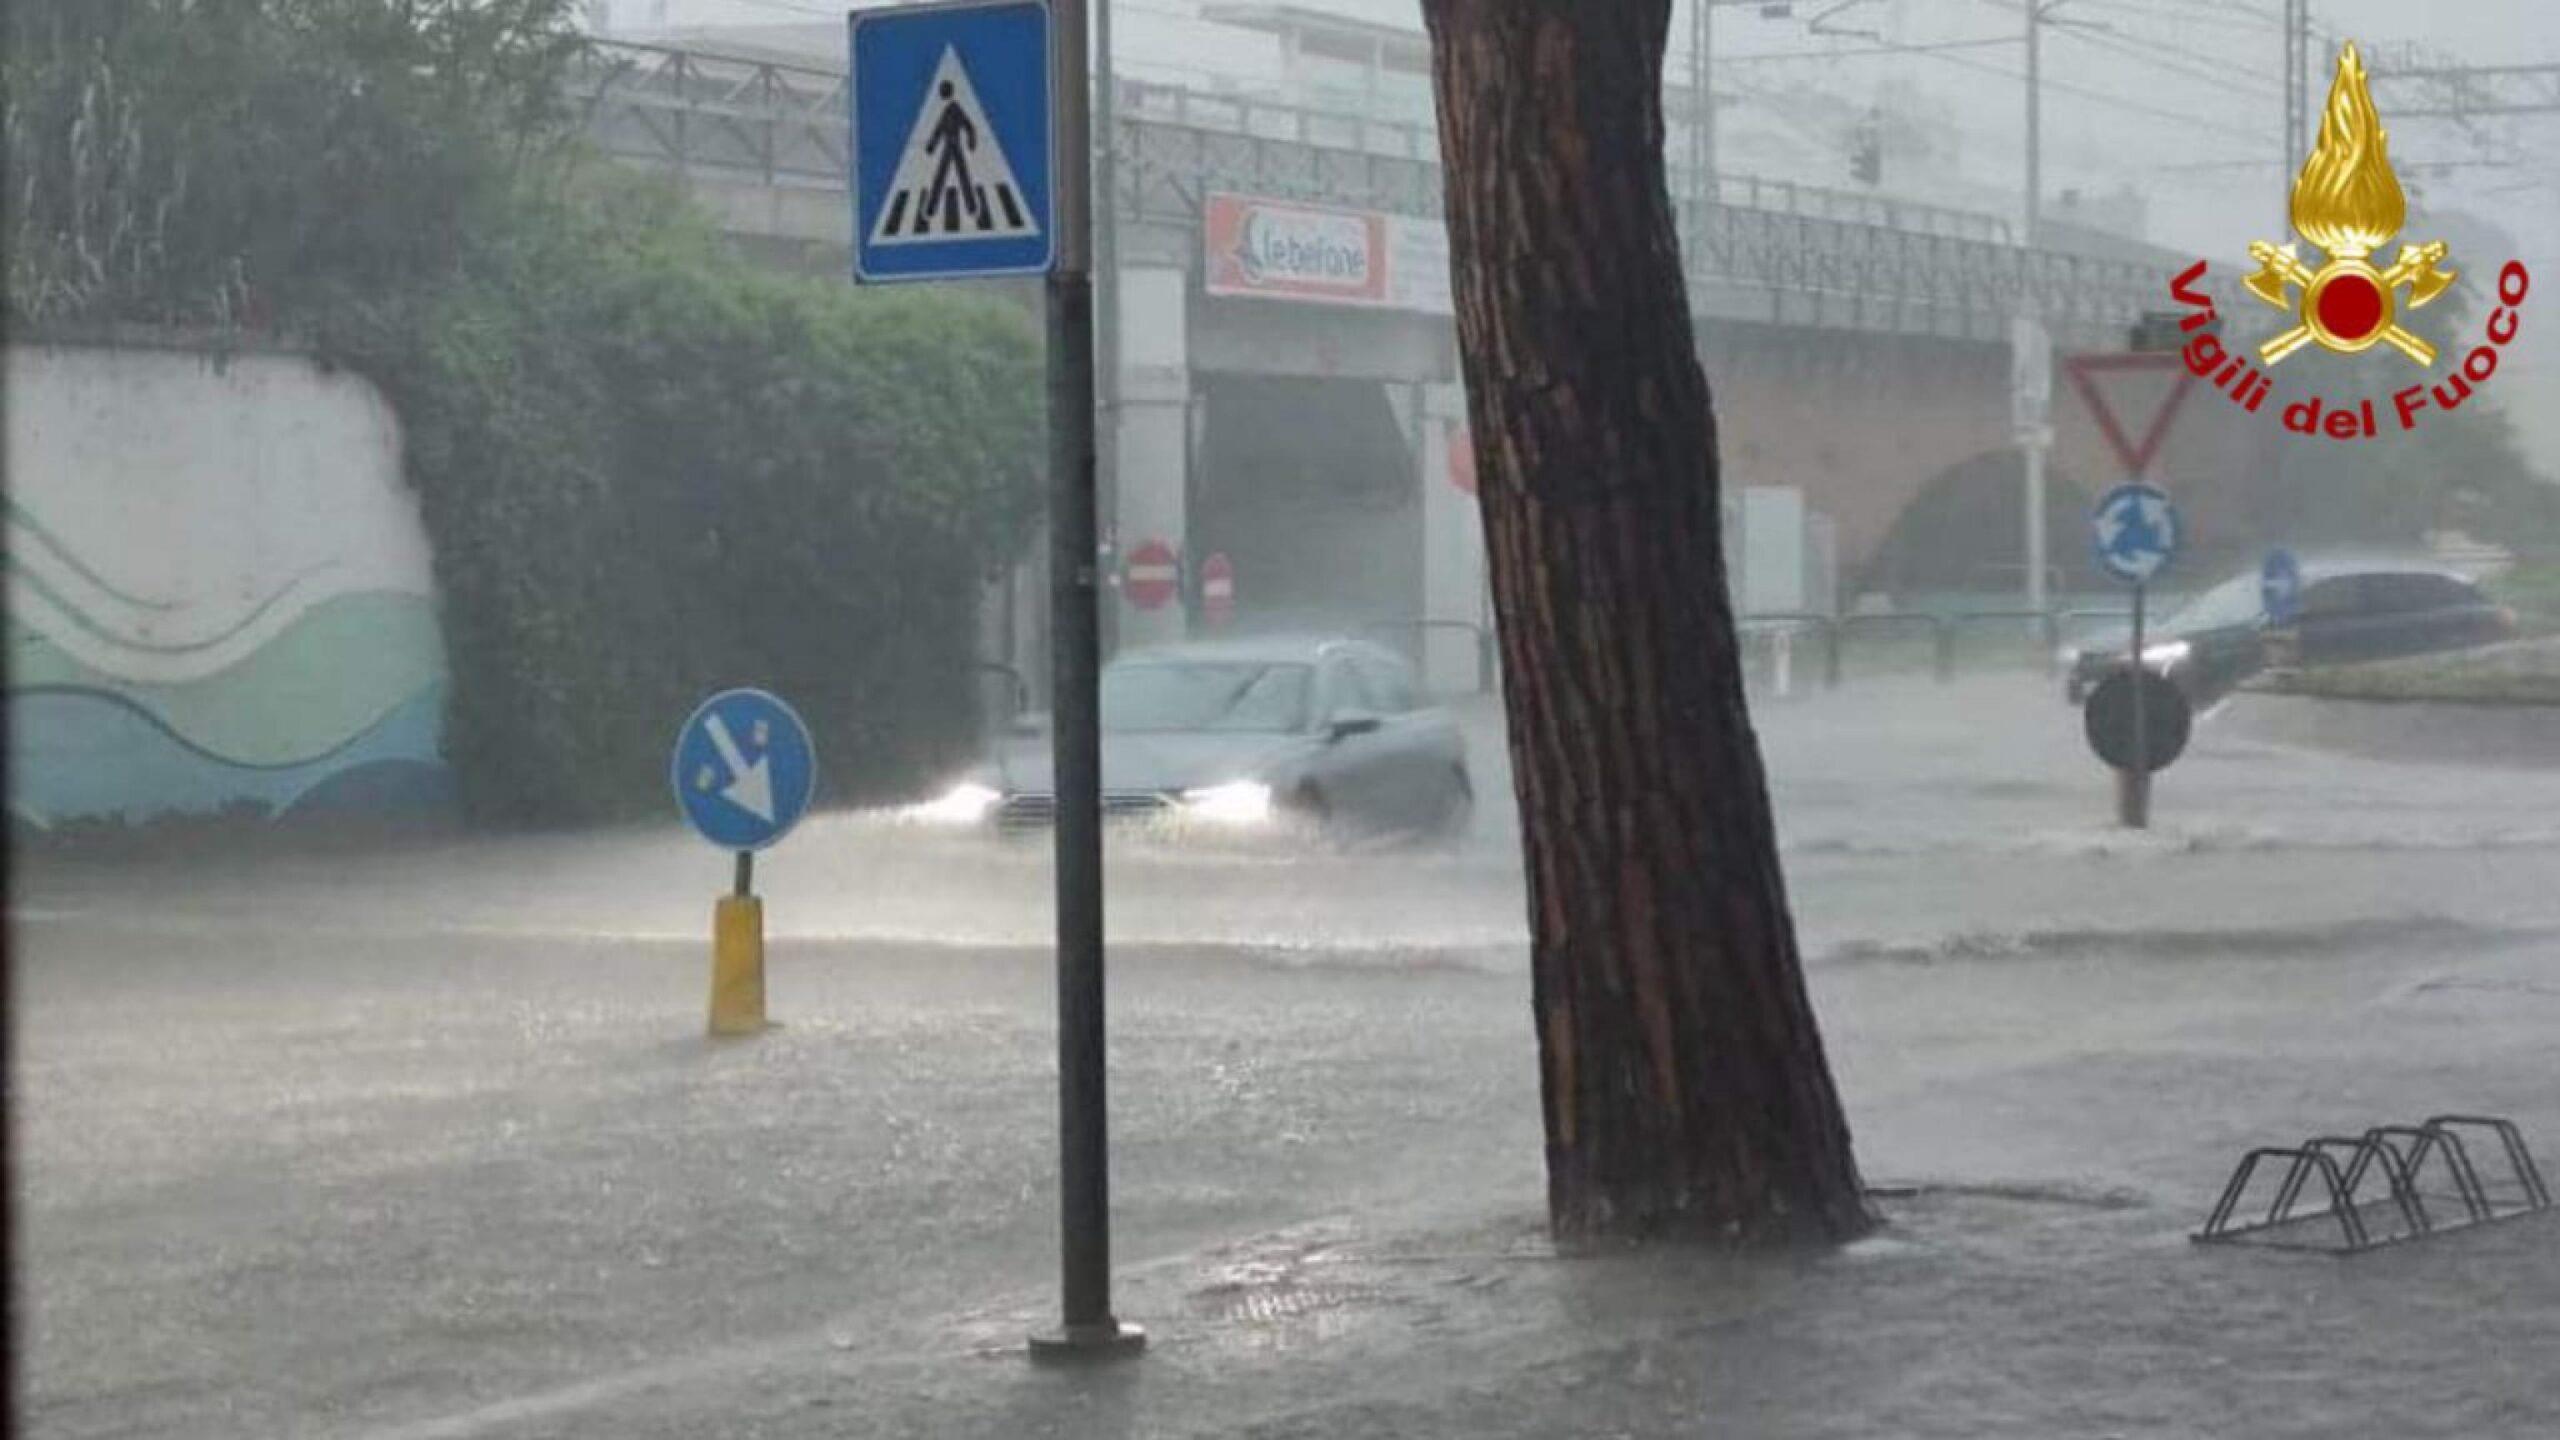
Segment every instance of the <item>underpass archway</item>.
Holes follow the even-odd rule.
[[[1902,610],[2014,603],[2024,588],[2025,523],[2023,458],[2016,449],[1982,451],[1929,477],[1896,516],[1884,539],[1849,585],[1851,604],[1863,597],[1884,596]],[[2089,553],[2087,515],[2094,496],[2063,467],[2049,460],[2046,469],[2045,542],[2048,592],[2059,598],[2105,588]]]
[[[1386,385],[1375,380],[1209,372],[1201,375],[1202,436],[1189,479],[1190,552],[1197,558],[1224,553],[1233,566],[1235,631],[1348,630],[1418,618],[1422,609],[1423,514],[1411,444]]]

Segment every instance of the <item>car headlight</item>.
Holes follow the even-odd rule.
[[[1257,781],[1241,780],[1218,785],[1185,791],[1181,797],[1184,814],[1198,819],[1223,824],[1249,825],[1266,822],[1272,814],[1272,791],[1268,785]]]
[[[2144,658],[2148,665],[2165,668],[2184,662],[2190,655],[2192,647],[2188,641],[2181,640],[2145,647]]]
[[[970,825],[982,822],[1003,798],[999,791],[981,784],[963,781],[936,799],[909,807],[902,813],[907,818],[928,823],[955,825]]]

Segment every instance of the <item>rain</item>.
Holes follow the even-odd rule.
[[[758,0],[243,5],[12,8],[7,386],[9,1425],[37,1437],[890,1436],[2466,1436],[2560,1431],[2560,1236],[2544,1179],[2560,1167],[2560,410],[2538,296],[2560,207],[2539,154],[2560,88],[2560,26],[2521,0],[2420,17],[2378,0],[1876,0],[1662,4],[1662,179],[1714,421],[1722,552],[1698,555],[1763,763],[1786,915],[1876,1227],[1844,1245],[1590,1244],[1551,1224],[1557,1140],[1533,969],[1535,769],[1585,737],[1537,728],[1487,536],[1513,462],[1469,390],[1422,6],[1021,0],[946,46],[935,11]],[[1079,1246],[1060,829],[1077,801],[1063,627],[1043,312],[1061,168],[1019,103],[1070,8],[1096,33],[1094,553],[1110,1310],[1145,1348],[1042,1365]],[[2368,266],[2389,324],[2312,298],[2361,240],[2288,207],[2294,170],[2369,155],[2358,104],[2376,114],[2405,211]],[[1594,834],[1643,824],[1640,794],[1565,812]],[[1703,891],[1735,885],[1730,837],[1693,837]],[[2371,435],[2286,418],[2313,397]],[[361,71],[317,111],[278,97]],[[2445,398],[2477,348],[2496,375]]]

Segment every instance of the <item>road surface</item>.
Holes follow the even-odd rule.
[[[1047,1307],[1055,1263],[1053,1050],[1045,850],[921,831],[875,815],[823,814],[763,863],[776,1031],[746,1042],[702,1039],[709,911],[727,864],[671,828],[366,853],[35,865],[13,878],[26,1428],[57,1437],[1339,1434],[2160,1435],[2553,1433],[2560,1410],[2541,1374],[2560,1347],[2560,1221],[2527,1220],[2352,1260],[2197,1248],[2185,1241],[2242,1148],[2464,1108],[2515,1115],[2560,1171],[2560,772],[2363,761],[2200,731],[2138,837],[2111,829],[2109,788],[2046,686],[2003,679],[1862,685],[1760,711],[1815,998],[1886,1232],[1828,1259],[1555,1259],[1546,1250],[1518,870],[1499,801],[1455,854],[1205,855],[1118,846],[1111,891],[1115,1198],[1124,1310],[1157,1332],[1151,1355],[1118,1377],[1035,1373],[1008,1350]],[[1501,795],[1498,746],[1479,738],[1479,791]]]

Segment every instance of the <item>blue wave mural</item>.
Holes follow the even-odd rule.
[[[9,488],[0,499],[10,814],[38,830],[74,820],[126,821],[249,810],[284,817],[330,809],[398,812],[447,805],[451,787],[440,748],[448,668],[426,535],[403,477],[397,423],[380,394],[297,353],[250,351],[216,367],[189,353],[152,348],[10,346]]]
[[[277,817],[342,810],[369,800],[403,808],[449,801],[450,772],[432,759],[441,725],[445,688],[440,683],[422,690],[331,751],[294,763],[260,765],[224,758],[189,741],[129,697],[110,691],[69,687],[20,689],[9,693],[11,810],[40,827],[70,817],[113,818],[139,823],[170,813],[215,813],[250,803]]]

